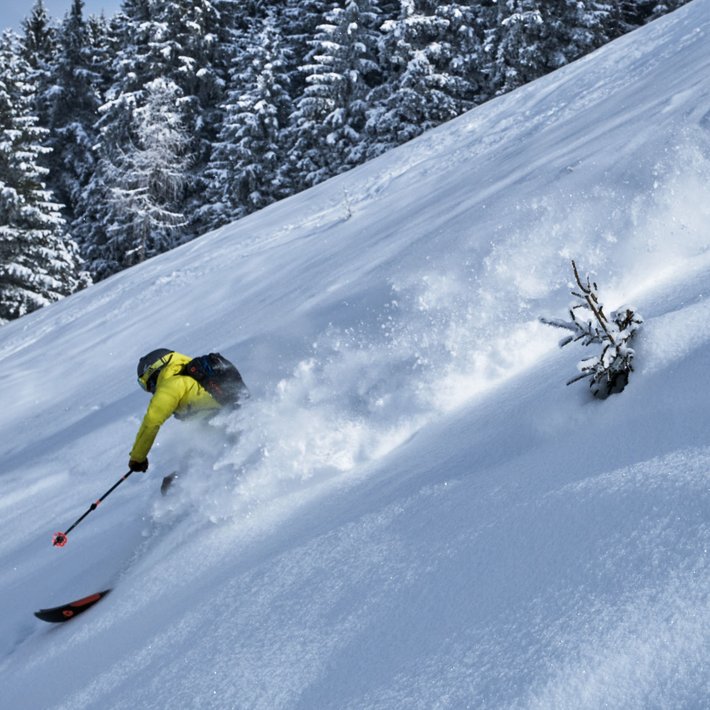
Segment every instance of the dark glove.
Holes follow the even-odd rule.
[[[130,471],[135,472],[146,472],[149,465],[148,458],[141,462],[131,459],[130,459],[128,464]]]

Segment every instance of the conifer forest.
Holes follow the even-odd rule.
[[[8,322],[117,272],[357,166],[482,103],[525,84],[684,4],[684,0],[630,0],[619,2],[588,0],[466,0],[451,2],[412,0],[126,0],[114,17],[85,16],[83,0],[75,0],[64,18],[51,18],[41,0],[36,0],[19,32],[5,30],[0,41],[0,323]]]

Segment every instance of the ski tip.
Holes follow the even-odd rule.
[[[111,589],[108,589],[53,608],[42,609],[33,613],[39,619],[51,623],[65,622],[84,612],[110,593]]]

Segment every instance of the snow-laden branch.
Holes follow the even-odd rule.
[[[609,394],[621,392],[628,383],[629,374],[633,371],[634,350],[629,346],[643,321],[634,307],[626,305],[619,308],[608,317],[598,296],[598,287],[588,276],[583,280],[580,276],[576,263],[572,260],[572,267],[577,287],[571,294],[577,299],[568,309],[569,320],[540,318],[544,324],[572,331],[559,342],[560,347],[579,340],[585,346],[600,344],[603,348],[599,355],[584,359],[578,364],[579,374],[569,380],[568,385],[583,379],[589,379],[592,392],[598,398],[606,398]]]

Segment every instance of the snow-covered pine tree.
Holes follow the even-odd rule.
[[[19,38],[7,31],[0,40],[0,324],[15,319],[71,293],[88,282],[80,270],[77,245],[65,234],[60,209],[43,183],[47,170],[40,166],[40,158],[49,151],[42,144],[47,132],[38,125],[38,120],[33,111],[34,99],[30,65],[21,57]]]
[[[186,160],[180,163],[185,169],[182,211],[192,221],[188,231],[195,235],[205,231],[206,225],[201,222],[207,189],[206,169],[222,122],[222,108],[229,60],[234,49],[229,39],[230,24],[235,13],[233,3],[227,0],[124,0],[121,14],[111,23],[117,52],[113,62],[113,83],[106,93],[106,102],[101,111],[97,149],[99,162],[91,183],[83,192],[77,229],[84,249],[91,252],[91,268],[99,269],[102,277],[111,273],[121,261],[116,262],[114,250],[105,260],[101,256],[101,248],[116,241],[106,233],[113,220],[111,203],[104,198],[113,192],[111,181],[118,174],[114,169],[131,149],[131,113],[147,103],[146,86],[156,79],[164,78],[180,89],[181,98],[174,108],[181,116],[181,122],[188,137]],[[97,208],[97,200],[105,206]]]
[[[34,70],[38,65],[49,62],[52,58],[56,41],[56,32],[44,5],[43,0],[36,0],[29,15],[22,23],[23,28],[22,47],[21,52],[23,57]]]
[[[313,49],[303,69],[306,79],[306,85],[301,96],[297,98],[289,132],[294,142],[290,163],[291,173],[295,172],[303,183],[295,189],[312,186],[361,162],[365,154],[363,133],[366,120],[366,98],[372,86],[378,82],[377,45],[377,29],[380,17],[377,0],[347,0],[343,3],[334,3],[332,8],[325,13],[312,42]]]
[[[58,31],[56,53],[51,65],[52,85],[44,102],[48,108],[49,146],[52,150],[49,161],[49,185],[59,200],[65,207],[68,219],[74,219],[76,204],[95,167],[95,157],[92,150],[96,140],[95,124],[98,118],[98,108],[102,101],[100,96],[102,77],[96,70],[96,61],[89,31],[89,27],[83,17],[84,0],[73,0],[70,10]]]
[[[615,2],[608,2],[611,11],[607,29],[611,39],[629,32],[687,3],[690,0],[668,0],[664,3],[657,0],[619,0]]]
[[[591,389],[594,396],[603,399],[614,393],[623,391],[633,370],[634,351],[630,345],[644,319],[630,306],[622,306],[608,317],[599,298],[597,285],[588,276],[583,281],[573,260],[572,265],[576,286],[572,293],[576,300],[569,308],[569,320],[541,318],[542,323],[571,331],[572,335],[567,336],[560,341],[560,347],[580,340],[584,346],[599,344],[603,347],[599,355],[584,359],[579,364],[580,374],[568,381],[568,385],[583,379],[589,379]]]
[[[120,152],[113,163],[104,163],[103,174],[108,177],[104,187],[111,210],[105,243],[89,250],[89,256],[97,261],[95,266],[100,276],[132,265],[173,248],[180,243],[187,220],[182,210],[188,161],[187,148],[189,142],[180,110],[181,90],[169,79],[161,78],[146,84],[145,106],[135,106],[131,112],[131,145]]]
[[[385,73],[385,80],[372,90],[368,98],[368,157],[374,157],[458,115],[477,103],[477,96],[484,96],[485,92],[480,85],[481,47],[480,7],[474,4],[454,3],[434,3],[427,0],[402,0],[398,18],[383,23],[379,47],[380,63]]]
[[[149,51],[151,63],[147,68],[149,78],[168,78],[180,89],[182,96],[180,103],[183,124],[188,136],[190,158],[186,176],[184,212],[190,220],[190,231],[195,235],[204,232],[207,226],[200,222],[209,180],[205,173],[211,158],[212,148],[217,139],[223,120],[223,108],[229,68],[234,50],[231,40],[231,19],[235,13],[234,3],[229,0],[153,0],[152,11],[153,26]],[[240,12],[249,13],[248,3],[240,4]]]
[[[75,217],[71,226],[94,280],[100,280],[122,269],[123,257],[115,251],[109,230],[114,221],[112,191],[117,173],[116,166],[131,143],[132,114],[139,102],[143,86],[150,80],[141,70],[138,57],[146,53],[150,28],[150,0],[124,0],[121,9],[112,19],[102,45],[105,59],[100,63],[110,83],[106,89],[103,105],[99,107],[99,119],[95,125],[97,139],[94,147],[95,169],[79,195],[74,209]]]
[[[230,77],[230,88],[224,108],[225,115],[218,141],[215,145],[208,170],[210,180],[206,209],[212,214],[202,220],[211,227],[217,227],[261,208],[288,194],[287,189],[279,183],[277,176],[287,157],[282,138],[291,108],[283,44],[273,15],[260,20],[253,20],[250,38],[245,38],[244,48],[235,58]]]
[[[105,98],[97,125],[96,166],[76,205],[72,232],[102,278],[120,267],[112,255],[104,260],[100,251],[109,244],[108,228],[113,224],[115,169],[131,149],[133,111],[146,105],[146,86],[156,78],[169,78],[182,92],[178,108],[190,139],[183,211],[190,219],[185,238],[197,235],[225,219],[221,203],[214,208],[206,200],[223,199],[208,188],[224,153],[224,107],[238,96],[256,100],[250,87],[230,85],[231,101],[225,102],[231,60],[254,44],[250,32],[254,22],[271,16],[284,49],[278,53],[286,68],[281,85],[290,87],[292,103],[289,125],[278,141],[295,160],[284,162],[277,178],[278,196],[289,194],[401,143],[508,88],[572,59],[602,41],[649,19],[652,13],[683,4],[683,0],[625,0],[615,3],[592,0],[550,0],[462,0],[437,4],[431,0],[370,0],[376,21],[348,20],[348,13],[355,8],[364,18],[369,14],[367,0],[247,0],[238,4],[231,0],[123,0],[121,11],[108,24],[88,20],[94,70],[105,85],[97,92]],[[47,47],[53,29],[37,0],[27,46]],[[253,207],[267,196],[253,178],[251,189],[242,181],[237,192],[251,191]],[[273,152],[265,151],[266,170],[253,161],[241,174],[269,174]],[[372,36],[378,39],[378,56],[372,51]],[[370,91],[363,99],[358,96],[363,84]],[[360,127],[364,110],[367,119],[364,132]],[[238,120],[225,130],[237,131]],[[326,137],[333,141],[325,152]]]
[[[614,4],[616,10],[623,25],[623,31],[627,32],[633,29],[656,19],[686,4],[690,0],[620,0]]]
[[[541,0],[507,0],[499,3],[496,24],[488,32],[486,47],[491,59],[489,73],[491,77],[491,84],[496,94],[503,94],[539,77],[548,71],[548,53],[546,43],[547,29]]]
[[[314,51],[313,40],[318,31],[318,27],[323,21],[324,16],[331,6],[328,0],[285,0],[282,7],[277,11],[276,20],[283,43],[283,56],[286,62],[285,72],[291,103],[288,122],[282,132],[281,141],[289,152],[293,151],[298,138],[295,115],[297,100],[302,97],[307,86],[307,73],[303,67],[311,62]],[[296,160],[285,160],[279,169],[278,182],[289,195],[304,189],[305,183],[296,166]]]
[[[329,148],[333,174],[350,169],[364,162],[367,156],[367,138],[365,131],[368,108],[367,99],[372,89],[381,84],[382,74],[379,65],[379,28],[384,20],[377,0],[348,0],[343,8],[335,7],[325,18],[335,29],[332,36],[340,45],[336,50],[326,39],[324,56],[333,58],[326,65],[326,73],[329,64],[342,78],[339,84],[339,100],[336,104],[336,110],[329,115],[325,122],[331,130],[326,138]]]
[[[616,9],[612,3],[595,0],[549,0],[507,0],[499,3],[495,23],[487,33],[486,48],[490,58],[488,71],[495,94],[505,93],[542,76],[580,57],[605,43],[616,34],[614,27]]]
[[[81,192],[75,209],[76,217],[72,226],[94,278],[99,280],[154,254],[152,242],[143,244],[132,226],[135,202],[122,204],[115,199],[117,192],[127,188],[126,170],[133,160],[140,162],[145,147],[136,136],[138,111],[147,106],[149,93],[147,88],[156,77],[168,77],[171,73],[180,74],[180,67],[191,63],[189,56],[182,60],[174,55],[177,51],[171,40],[170,29],[155,17],[165,9],[165,3],[152,0],[124,0],[121,12],[113,18],[106,44],[116,50],[111,63],[113,78],[99,112],[100,117],[95,127],[98,133],[95,149],[96,166],[88,183]],[[178,123],[185,128],[186,105],[181,91],[170,110],[179,117]],[[182,154],[175,166],[187,171],[190,156]],[[176,245],[158,234],[154,244]],[[181,182],[184,186],[183,200],[189,189],[189,179],[186,174]]]
[[[614,3],[595,0],[578,0],[574,3],[569,3],[564,0],[559,0],[560,4],[558,14],[560,21],[561,29],[557,43],[557,56],[553,54],[552,61],[553,68],[558,68],[579,58],[608,42],[614,37],[613,21]]]
[[[442,3],[437,7],[437,13],[449,22],[444,39],[450,47],[445,66],[453,81],[452,88],[462,111],[466,110],[475,104],[479,104],[491,97],[488,86],[489,81],[485,73],[486,63],[486,54],[484,46],[486,30],[490,24],[493,13],[490,2],[475,2],[470,1]]]
[[[650,3],[650,14],[644,21],[652,21],[677,9],[688,2],[689,0],[653,0]]]
[[[99,110],[105,101],[109,90],[113,83],[116,73],[114,63],[118,54],[121,23],[115,18],[108,20],[103,16],[90,15],[86,20],[86,34],[91,60],[90,69],[92,76],[92,85],[100,102],[96,114],[94,124],[90,129],[97,141],[98,137],[98,128],[97,124],[101,114]],[[94,158],[96,158],[96,151],[94,150]]]
[[[306,86],[306,78],[307,74],[303,69],[309,58],[313,53],[312,41],[317,32],[317,27],[322,23],[324,15],[330,9],[330,4],[325,0],[285,0],[284,8],[276,15],[277,25],[284,43],[284,56],[289,61],[286,68],[292,99],[301,96]]]
[[[38,118],[40,126],[47,127],[49,110],[46,104],[49,88],[52,84],[51,69],[51,64],[56,53],[57,41],[57,31],[47,12],[42,0],[36,0],[28,17],[23,23],[23,30],[21,52],[23,58],[31,68],[30,79],[34,88],[34,111]]]

